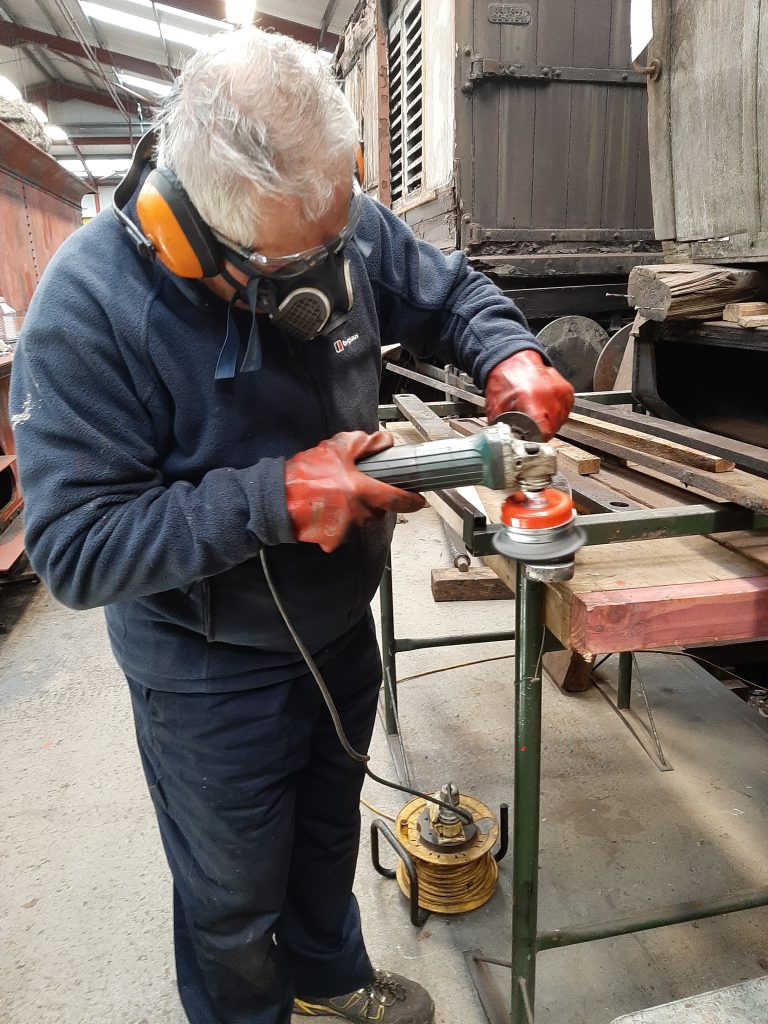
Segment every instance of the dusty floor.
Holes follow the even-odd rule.
[[[0,592],[0,748],[4,767],[0,799],[0,1024],[184,1024],[174,987],[169,924],[170,886],[133,742],[127,690],[108,649],[100,612],[72,613],[56,605],[41,587],[16,587]],[[646,654],[640,661],[672,772],[660,773],[597,690],[570,698],[545,685],[540,926],[547,927],[615,917],[633,910],[755,886],[768,882],[768,724],[688,660]],[[768,909],[541,954],[536,1019],[539,1024],[604,1024],[630,1011],[768,972]],[[401,718],[410,761],[418,784],[431,789],[450,778],[493,807],[511,798],[510,747],[512,692],[510,659],[449,670],[446,666],[512,652],[508,643],[421,652],[400,656],[400,677],[441,669],[401,685]],[[439,1024],[484,1024],[483,1014],[465,969],[463,950],[479,946],[495,957],[509,955],[510,861],[503,862],[500,888],[488,906],[462,919],[431,919],[420,933],[411,928],[399,889],[373,872],[364,839],[357,886],[374,961],[425,982],[436,997]],[[399,634],[422,635],[511,627],[512,602],[434,605],[429,590],[429,568],[442,562],[442,540],[431,512],[413,516],[395,535],[395,583]],[[376,769],[392,774],[389,751],[379,728],[373,750]],[[403,800],[371,785],[365,797],[393,813]],[[501,969],[497,981],[506,990],[509,980]]]

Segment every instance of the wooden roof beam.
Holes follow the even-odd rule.
[[[107,93],[61,81],[47,83],[26,89],[26,97],[29,102],[39,104],[47,110],[48,101],[63,102],[70,100],[77,100],[114,109],[118,109],[114,99]],[[121,96],[122,104],[133,113],[138,113],[136,101],[126,97]],[[151,102],[147,101],[147,106],[151,106]]]

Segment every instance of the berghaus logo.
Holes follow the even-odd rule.
[[[343,339],[337,339],[334,343],[334,349],[336,353],[341,353],[348,347],[359,339],[359,334],[355,334]]]

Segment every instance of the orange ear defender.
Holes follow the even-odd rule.
[[[126,215],[123,208],[134,192],[149,161],[151,150],[155,142],[154,133],[150,132],[141,139],[136,149],[131,167],[115,191],[114,202],[115,214],[134,240],[142,255],[160,260],[172,273],[184,278],[206,278],[216,276],[222,268],[223,259],[219,245],[172,171],[166,168],[153,168],[141,186],[136,201],[136,211],[139,227]]]
[[[365,178],[364,142],[360,141],[356,150],[355,165],[355,175],[361,188],[364,186]]]

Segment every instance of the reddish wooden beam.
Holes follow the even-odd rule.
[[[119,109],[111,96],[107,93],[66,82],[51,82],[32,87],[26,90],[26,97],[29,102],[46,105],[48,101],[64,102],[68,100],[78,100],[115,109]],[[135,100],[121,95],[121,100],[125,108],[133,112],[137,112],[137,104]],[[151,105],[149,100],[146,105]]]
[[[127,135],[123,136],[82,136],[70,134],[70,138],[74,139],[80,147],[99,146],[123,146],[131,148],[131,140]]]
[[[0,45],[11,48],[30,43],[55,51],[79,57],[87,56],[83,46],[75,40],[47,33],[11,22],[0,22]],[[101,63],[160,79],[165,76],[165,67],[154,62],[110,51],[99,47],[92,47],[93,52]]]
[[[699,646],[713,643],[741,641],[768,636],[768,576],[764,576],[617,590],[572,595],[570,646],[579,651],[599,654],[630,650],[654,649],[660,647]]]

